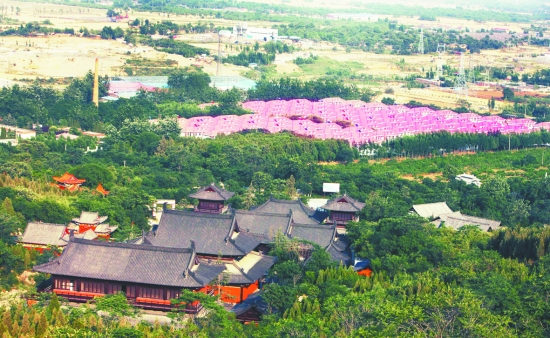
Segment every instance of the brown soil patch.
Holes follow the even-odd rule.
[[[443,175],[442,172],[438,172],[434,173],[425,173],[418,175],[422,177],[422,179],[418,179],[414,176],[419,176],[410,174],[401,175],[401,178],[406,180],[413,181],[421,182],[423,179],[428,178],[432,179],[433,180],[437,180],[441,178],[442,178]]]

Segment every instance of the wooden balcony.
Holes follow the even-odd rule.
[[[194,210],[195,212],[208,213],[217,214],[221,214],[223,211],[223,207],[221,208],[212,209],[206,208],[195,207]]]
[[[341,228],[346,226],[348,222],[355,221],[359,221],[359,217],[357,216],[355,216],[350,219],[349,218],[347,219],[335,217],[332,216],[334,215],[330,215],[327,222],[332,224],[336,223],[337,227]]]
[[[134,306],[145,309],[164,311],[172,311],[173,309],[177,309],[182,312],[189,314],[197,314],[203,310],[203,306],[198,300],[191,303],[184,307],[177,304],[172,304],[171,300],[153,299],[151,298],[138,297],[134,298],[128,298],[128,303]],[[83,303],[94,300],[97,297],[102,297],[106,294],[58,289],[53,289],[53,292],[59,296],[64,298],[72,302]],[[30,300],[37,300],[38,298],[32,296],[27,298],[27,302]],[[213,296],[214,290],[212,289],[206,293]],[[51,292],[51,289],[45,292]]]

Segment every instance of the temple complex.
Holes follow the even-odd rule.
[[[220,292],[222,301],[230,303],[239,303],[247,298],[252,293],[260,288],[264,276],[275,262],[275,257],[267,256],[255,249],[261,244],[261,238],[253,234],[241,231],[237,225],[233,214],[218,214],[173,210],[163,210],[163,212],[157,229],[135,243],[139,244],[175,248],[183,248],[190,239],[196,244],[195,250],[199,259],[205,262],[217,262],[225,266],[225,272],[228,278],[224,285],[215,290],[216,293]]]
[[[299,257],[306,265],[315,247],[321,247],[336,261],[348,266],[351,262],[349,244],[345,235],[337,232],[337,221],[341,219],[357,219],[356,215],[364,205],[345,195],[326,204],[328,212],[310,208],[298,200],[290,201],[271,198],[263,204],[249,210],[239,210],[229,209],[225,202],[235,194],[211,184],[188,197],[199,199],[199,204],[192,211],[170,210],[165,203],[158,225],[129,244],[89,241],[97,236],[107,238],[116,228],[105,223],[108,217],[85,211],[66,228],[71,235],[63,234],[63,243],[67,243],[61,256],[53,262],[34,267],[36,271],[50,273],[53,278],[53,292],[75,301],[86,301],[96,296],[123,291],[131,303],[141,307],[165,310],[171,310],[170,298],[177,298],[183,288],[211,294],[218,294],[223,302],[233,304],[248,304],[242,308],[242,322],[257,318],[254,300],[276,258],[267,254],[279,235],[299,242]],[[339,213],[354,214],[346,218],[335,216]],[[347,204],[339,209],[332,207],[334,203]]]

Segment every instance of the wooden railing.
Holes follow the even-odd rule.
[[[128,298],[128,303],[140,308],[147,309],[165,311],[170,311],[174,309],[177,309],[188,314],[197,314],[203,310],[203,306],[198,300],[191,303],[184,307],[185,304],[172,304],[171,300],[154,299],[150,298],[138,297],[136,298]],[[58,289],[52,289],[51,284],[48,291],[44,290],[43,292],[52,292],[70,301],[82,303],[83,302],[87,302],[93,300],[97,297],[102,297],[106,294]],[[35,295],[23,297],[28,301],[31,300],[37,301],[38,297]],[[208,295],[213,295],[216,290],[212,289],[207,292]]]
[[[218,214],[222,213],[223,209],[223,208],[210,209],[204,208],[195,207],[194,210],[196,212],[207,213]]]

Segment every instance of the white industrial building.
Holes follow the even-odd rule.
[[[35,137],[36,137],[36,131],[32,130],[15,127],[14,126],[4,125],[0,124],[0,129],[4,128],[7,131],[15,131],[16,137],[17,138],[25,139],[29,139]]]
[[[233,27],[232,35],[237,38],[241,38],[255,40],[264,40],[268,41],[271,40],[276,40],[278,37],[278,29],[252,27],[249,27],[246,23],[242,23]]]

